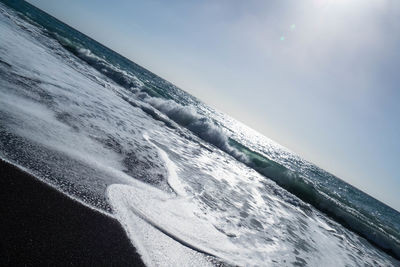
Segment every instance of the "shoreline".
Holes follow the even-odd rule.
[[[17,167],[1,159],[0,161],[0,265],[6,266],[19,265],[31,266],[36,265],[63,265],[80,266],[85,265],[132,266],[145,266],[139,255],[131,243],[123,228],[117,220],[88,207],[72,199]]]

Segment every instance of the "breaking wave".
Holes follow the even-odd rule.
[[[199,115],[192,106],[183,106],[171,100],[166,100],[153,97],[149,97],[145,99],[150,104],[165,114],[171,119],[180,125],[188,129],[205,141],[214,145],[242,162],[248,163],[247,156],[230,145],[228,138],[221,128],[208,118]]]

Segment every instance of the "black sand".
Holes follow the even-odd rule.
[[[38,180],[32,176],[5,162],[0,159],[0,266],[67,266],[145,266],[142,262],[120,224],[115,220],[109,217],[84,206]]]

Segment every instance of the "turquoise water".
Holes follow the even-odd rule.
[[[25,2],[15,1],[1,1],[17,11],[21,19],[41,30],[40,34],[55,41],[76,58],[127,91],[119,97],[135,108],[140,108],[142,112],[177,134],[191,142],[199,144],[204,150],[211,151],[218,149],[240,163],[262,175],[267,180],[271,180],[296,197],[285,198],[280,192],[275,193],[289,203],[305,211],[315,208],[346,228],[366,239],[375,246],[400,260],[400,213],[340,179],[305,160],[225,114],[211,108],[186,92],[99,43]],[[3,140],[1,148],[8,158],[29,169],[29,167],[7,150],[10,145]],[[112,136],[105,145],[116,150]],[[22,30],[31,31],[28,27],[20,26]],[[163,170],[156,175],[163,176]],[[149,166],[157,165],[149,161]],[[155,145],[163,148],[160,142]],[[3,65],[10,64],[2,60]],[[257,219],[253,225],[259,225]],[[7,120],[0,121],[5,125]],[[132,161],[139,162],[140,158]],[[141,104],[137,99],[146,104]]]

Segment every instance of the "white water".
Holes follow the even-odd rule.
[[[265,195],[256,187],[241,182],[231,184],[250,191],[253,196],[252,208],[254,212],[260,211],[267,214],[266,221],[262,223],[262,231],[267,234],[269,240],[262,241],[259,236],[254,236],[252,232],[261,225],[253,225],[251,218],[249,225],[243,225],[241,229],[232,229],[228,220],[243,220],[232,213],[236,208],[238,212],[243,211],[243,205],[231,206],[231,212],[216,212],[198,208],[205,205],[197,194],[191,195],[185,190],[181,191],[183,181],[177,174],[177,168],[162,149],[158,148],[164,159],[168,164],[172,189],[182,192],[176,195],[140,184],[132,186],[120,185],[113,185],[108,188],[108,196],[117,217],[122,223],[133,240],[135,245],[145,250],[144,254],[159,249],[159,242],[150,235],[145,238],[140,238],[143,229],[136,227],[138,221],[150,223],[153,230],[157,229],[174,239],[192,248],[218,257],[229,263],[243,265],[261,266],[266,265],[284,265],[295,263],[311,266],[344,266],[352,262],[356,264],[362,261],[374,265],[375,257],[379,258],[379,254],[373,254],[371,258],[357,259],[357,255],[345,254],[343,249],[354,249],[359,255],[363,246],[355,247],[359,239],[348,232],[338,231],[338,225],[328,221],[319,214],[310,215],[305,213],[300,209],[292,210],[284,205],[279,206],[280,200],[272,196],[268,199],[271,203],[265,202]],[[172,261],[167,254],[163,254],[163,260],[167,264],[161,266],[168,266]],[[153,257],[146,263],[153,264],[162,260]],[[234,237],[230,234],[226,235],[227,230],[235,231]],[[226,184],[227,195],[232,192]],[[218,194],[221,198],[225,198],[226,194]],[[177,190],[172,185],[178,185]],[[149,137],[145,138],[151,142]]]
[[[282,266],[296,264],[312,266],[379,265],[393,265],[397,262],[372,246],[368,242],[345,229],[243,164],[183,129],[172,129],[121,98],[122,95],[140,106],[147,104],[117,85],[66,51],[56,42],[42,35],[39,30],[18,18],[0,4],[0,60],[10,65],[0,64],[0,132],[0,153],[2,157],[22,166],[48,183],[90,205],[113,213],[123,226],[146,263],[152,266],[204,266],[212,263],[213,258],[188,247],[218,256],[223,261],[247,265],[271,265]],[[21,23],[31,31],[20,28]]]
[[[121,222],[133,244],[137,249],[146,265],[151,266],[212,266],[209,260],[203,254],[182,245],[174,240],[174,234],[178,232],[178,236],[181,231],[174,231],[167,227],[162,229],[168,232],[168,236],[158,229],[168,224],[167,221],[176,227],[175,222],[181,222],[178,216],[178,220],[168,217],[178,215],[170,212],[175,210],[170,207],[164,202],[172,197],[164,192],[144,184],[137,182],[135,186],[117,185],[112,185],[108,187],[107,192],[109,200],[113,208],[114,216]],[[153,212],[158,212],[156,219],[149,215]],[[151,224],[152,219],[158,224]],[[157,222],[164,222],[161,226]],[[159,207],[158,204],[165,204]],[[145,202],[150,199],[150,203]],[[184,210],[179,211],[184,213]],[[157,226],[156,229],[153,225]]]

